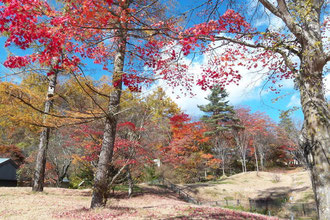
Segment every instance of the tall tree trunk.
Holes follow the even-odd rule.
[[[242,165],[243,173],[247,171],[246,166],[246,157],[245,152],[242,151]]]
[[[243,171],[244,173],[247,172],[246,165],[246,159],[244,155],[243,160]]]
[[[297,54],[300,59],[300,70],[296,71],[295,67],[287,60],[290,58],[284,56],[287,65],[295,74],[295,79],[299,88],[302,108],[304,116],[304,125],[301,134],[300,145],[303,149],[307,164],[310,170],[312,183],[318,211],[319,219],[324,220],[330,219],[330,139],[329,135],[330,125],[330,114],[324,92],[323,79],[324,77],[322,73],[325,66],[330,59],[329,55],[324,52],[322,41],[320,16],[325,3],[325,0],[300,1],[300,6],[296,5],[297,15],[290,12],[287,1],[282,0],[278,0],[276,8],[270,1],[264,0],[259,0],[266,8],[279,18],[281,18],[288,28],[295,36],[297,41],[300,45],[301,49]]]
[[[318,15],[320,15],[321,1],[313,6],[308,18],[308,28],[303,29],[301,40],[302,50],[300,72],[298,80],[300,93],[302,109],[304,114],[304,123],[302,133],[302,137],[300,146],[303,148],[305,157],[310,170],[312,183],[318,211],[319,219],[330,219],[330,133],[330,113],[328,104],[325,95],[323,80],[323,69],[329,59],[323,51],[322,40],[320,28],[320,21]]]
[[[242,167],[242,171],[244,174],[244,168],[243,157],[241,160]]]
[[[44,127],[41,132],[40,137],[38,152],[36,160],[32,190],[35,191],[39,191],[39,192],[43,191],[44,183],[45,170],[46,160],[46,155],[48,147],[49,140],[50,128],[48,127]],[[55,93],[55,89],[57,80],[57,77],[58,71],[54,71],[54,74],[50,75],[49,78],[49,84],[47,94],[44,111],[46,113],[50,113],[53,103],[53,97]],[[47,115],[44,115],[43,122],[45,124],[46,120]]]
[[[225,171],[225,156],[226,155],[222,154],[222,175],[225,176],[226,176]]]
[[[300,146],[302,147],[306,161],[311,173],[311,178],[316,202],[318,211],[319,219],[325,220],[330,218],[330,140],[329,134],[330,126],[330,114],[324,92],[323,79],[324,77],[322,73],[325,66],[330,59],[330,55],[325,53],[322,45],[321,22],[320,16],[325,3],[324,0],[301,1],[295,6],[297,13],[293,15],[289,9],[290,7],[286,1],[282,0],[277,0],[277,4],[276,8],[269,0],[259,0],[265,7],[284,22],[288,28],[295,36],[301,50],[296,53],[300,60],[300,70],[296,71],[295,67],[287,60],[290,58],[283,55],[287,65],[295,74],[295,79],[298,84],[304,118],[304,125],[301,133]]]
[[[127,36],[127,31],[123,28],[127,25],[121,23],[117,25],[121,28],[119,28],[116,34],[117,36],[116,40],[117,52],[114,61],[114,69],[112,78],[112,82],[114,89],[110,94],[107,116],[106,119],[101,151],[99,157],[98,165],[94,179],[93,196],[92,194],[91,208],[101,207],[106,205],[107,198],[108,194],[108,189],[109,177],[108,172],[112,159],[115,140],[116,133],[116,129],[118,118],[119,107],[122,89],[122,78],[124,67],[124,63],[126,50]],[[129,1],[126,1],[125,5],[120,7],[122,11],[128,7]]]
[[[264,170],[264,154],[259,151],[260,161],[261,170]]]
[[[330,218],[330,139],[329,135],[330,129],[329,123],[330,117],[329,111],[326,100],[324,96],[324,92],[322,78],[322,69],[318,64],[318,58],[311,59],[311,57],[307,57],[302,61],[301,77],[299,81],[300,94],[301,98],[301,103],[305,119],[304,120],[304,124],[302,132],[302,138],[300,144],[304,151],[305,159],[310,170],[312,183],[319,216],[319,219],[325,220]]]
[[[134,182],[133,181],[130,170],[130,165],[128,165],[126,169],[127,169],[127,173],[128,187],[128,197],[131,197],[133,193]]]
[[[257,149],[255,145],[254,146],[254,153],[256,164],[256,166],[257,176],[259,173],[258,159],[257,154]]]

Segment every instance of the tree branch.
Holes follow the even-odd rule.
[[[271,3],[267,0],[259,0],[260,3],[272,13],[283,20],[283,13],[282,15],[281,11],[277,10],[279,9],[277,8]]]

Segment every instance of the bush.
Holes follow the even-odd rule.
[[[71,175],[69,179],[70,179],[70,188],[75,188],[73,189],[90,187],[93,185],[94,173],[93,168],[90,164],[84,163],[82,163],[76,171],[75,174]],[[78,185],[84,181],[84,183],[80,186]]]

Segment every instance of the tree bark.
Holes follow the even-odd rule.
[[[330,59],[330,55],[325,53],[322,44],[321,26],[320,15],[325,2],[324,0],[301,1],[302,5],[297,8],[297,15],[301,16],[302,20],[292,15],[285,0],[277,0],[277,7],[267,0],[259,0],[268,10],[281,19],[295,36],[297,41],[300,45],[301,49],[298,54],[300,61],[300,68],[298,72],[295,72],[295,78],[300,92],[301,104],[304,116],[304,123],[299,143],[303,150],[307,164],[310,170],[312,183],[317,206],[319,219],[325,220],[330,218],[330,139],[329,135],[330,125],[330,114],[325,94],[323,82],[323,69]],[[287,64],[290,69],[294,71],[294,67]]]
[[[304,58],[302,64],[301,77],[299,81],[300,94],[301,98],[301,103],[305,119],[304,118],[304,123],[300,145],[304,151],[304,155],[311,174],[311,179],[318,211],[319,219],[330,219],[330,148],[329,125],[330,115],[326,100],[324,96],[323,82],[322,79],[322,68],[316,68],[317,61],[309,58]]]
[[[49,127],[44,127],[40,135],[40,139],[38,151],[35,168],[34,175],[32,190],[38,192],[36,191],[41,192],[43,191],[44,183],[45,170],[46,160],[46,153],[48,148],[50,129]],[[57,77],[58,71],[54,71],[54,74],[50,75],[49,78],[49,83],[47,95],[46,99],[44,112],[46,113],[50,113],[53,103],[53,97],[55,93],[55,88],[57,80]],[[43,122],[44,124],[46,121],[46,115],[44,115]]]
[[[330,219],[330,134],[330,114],[325,94],[323,79],[323,69],[329,59],[323,50],[320,23],[319,17],[321,5],[316,4],[307,18],[309,26],[302,31],[301,43],[302,47],[301,63],[298,80],[297,79],[300,92],[301,104],[304,116],[304,123],[300,145],[303,149],[304,153],[310,172],[319,218],[323,220]]]
[[[243,173],[246,172],[247,172],[246,165],[246,156],[245,151],[240,152],[242,153],[241,157],[242,155],[242,165]]]
[[[242,171],[244,174],[244,167],[243,158],[241,159],[242,167]]]
[[[112,159],[115,140],[116,133],[116,129],[118,118],[119,107],[122,89],[122,77],[124,68],[124,64],[126,49],[127,35],[127,31],[123,28],[127,25],[124,23],[118,23],[119,28],[116,34],[116,43],[117,49],[114,61],[114,69],[112,78],[112,82],[114,89],[110,94],[108,109],[108,114],[106,118],[103,138],[101,151],[99,157],[98,165],[94,179],[93,196],[92,194],[91,208],[102,207],[106,205],[109,180],[108,172]],[[125,5],[120,7],[122,11],[128,7],[129,1],[126,1]]]
[[[131,197],[133,193],[134,182],[133,181],[130,170],[130,165],[128,165],[126,169],[127,169],[127,173],[128,187],[128,197]]]
[[[222,157],[222,175],[225,176],[226,176],[225,171],[225,156],[223,152]]]
[[[264,154],[259,151],[260,161],[261,170],[264,170]]]
[[[254,153],[256,164],[256,166],[257,176],[259,173],[258,159],[257,154],[257,149],[255,145],[254,146]]]

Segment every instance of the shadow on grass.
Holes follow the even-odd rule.
[[[145,195],[156,195],[161,198],[175,199],[176,200],[184,201],[184,200],[181,196],[162,185],[149,185],[151,186],[147,186],[141,187],[139,191],[132,194],[131,198],[136,198],[141,197]],[[123,192],[118,192],[112,193],[109,195],[109,199],[129,199],[128,194],[129,193],[121,191]]]
[[[229,179],[221,179],[221,180],[205,182],[201,183],[187,184],[186,183],[183,187],[184,190],[190,193],[197,194],[199,192],[199,188],[207,187],[212,186],[220,185],[225,184],[233,184],[233,182],[228,180]]]
[[[290,187],[277,187],[269,188],[265,190],[262,190],[258,191],[258,192],[257,198],[261,198],[259,199],[266,198],[278,198],[288,196],[290,193],[295,192],[299,192],[304,191],[310,188],[306,186],[305,187],[295,188],[294,189]]]
[[[207,208],[203,207],[205,208],[191,208],[187,210],[182,210],[188,213],[174,216],[170,216],[162,219],[168,220],[179,219],[189,220],[190,219],[222,219],[241,220],[250,219],[267,220],[265,219],[271,220],[275,220],[279,218],[259,215],[249,213],[245,212],[241,212],[230,210],[218,208]]]
[[[264,190],[260,190],[258,193],[257,197],[252,201],[253,203],[252,205],[257,209],[266,209],[264,210],[273,209],[281,209],[286,203],[290,201],[289,195],[293,192],[297,192],[304,191],[309,188],[308,187],[304,187],[298,188],[293,189],[289,187],[275,187]]]

